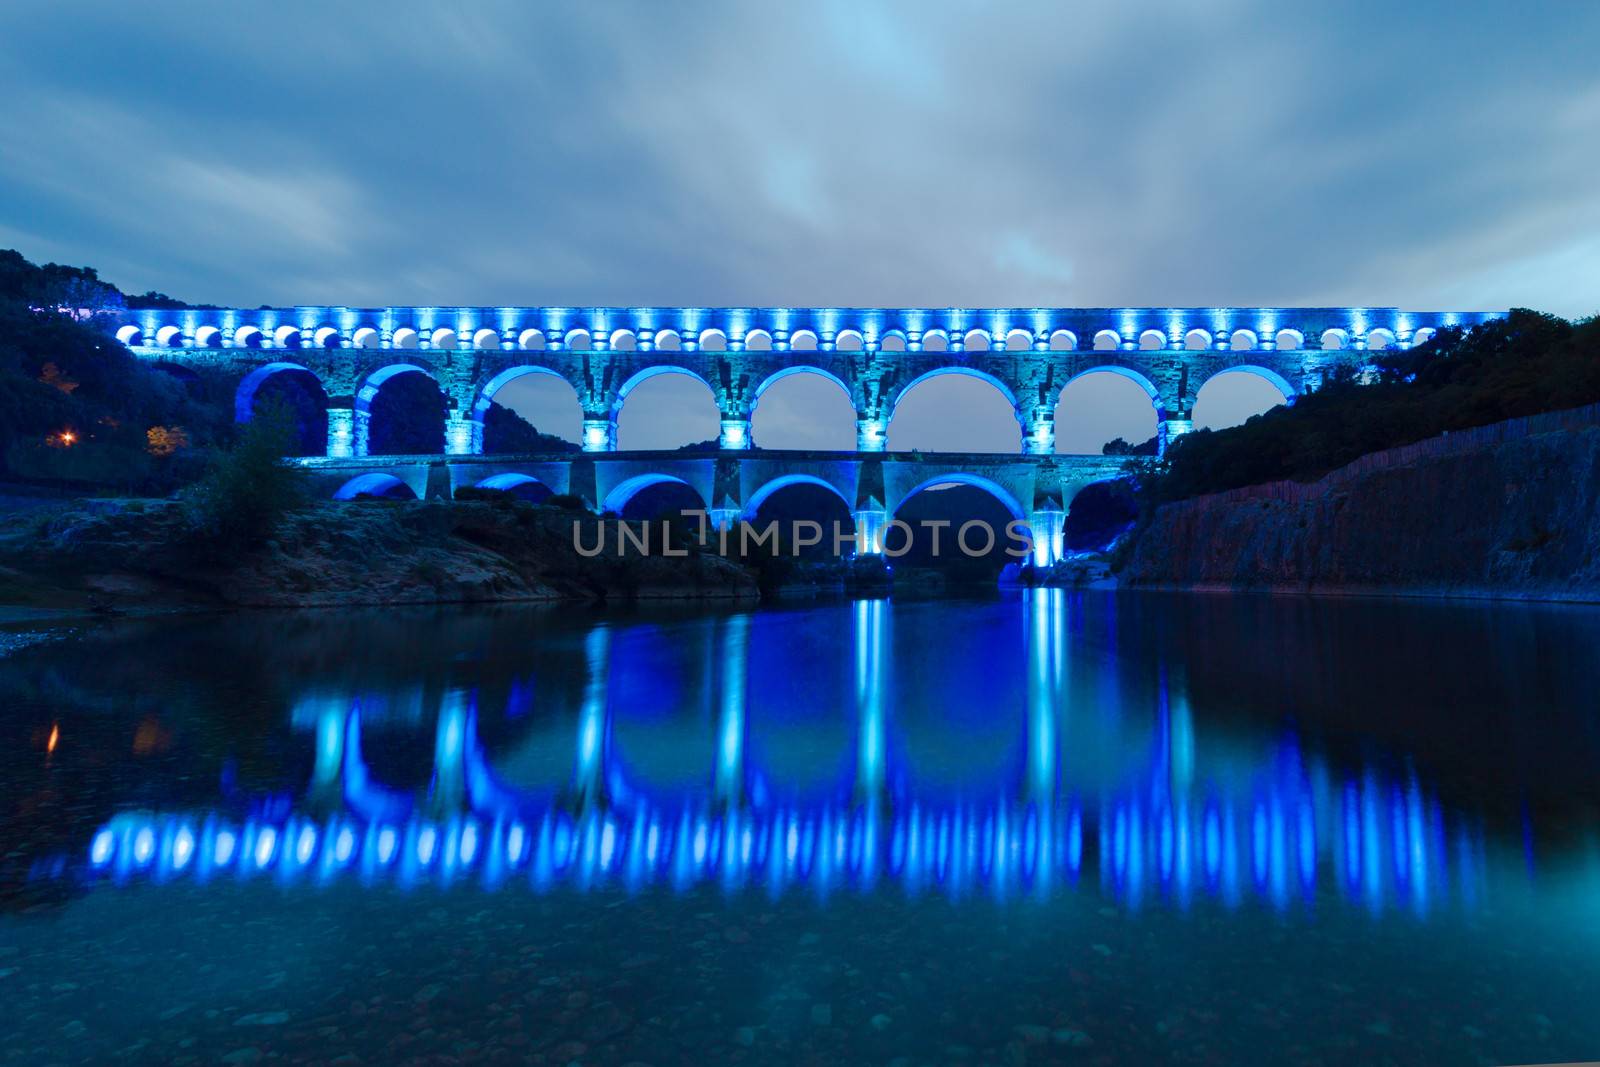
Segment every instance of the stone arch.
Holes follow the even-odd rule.
[[[612,488],[607,494],[602,504],[602,511],[621,515],[630,500],[640,492],[656,485],[671,483],[682,485],[690,489],[696,497],[700,497],[699,491],[682,478],[660,473],[651,473],[630,477]],[[702,508],[706,504],[701,497]]]
[[[762,380],[754,390],[751,409],[751,434],[757,446],[785,448],[799,447],[847,451],[856,448],[856,407],[847,383],[831,371],[818,366],[802,364],[781,368]],[[760,403],[764,395],[781,380],[809,377],[829,382],[843,394],[844,408],[838,413],[844,416],[836,441],[832,441],[833,410],[817,411],[815,399],[806,406],[803,420],[796,417],[799,413],[794,407],[786,410],[783,390],[764,410]],[[774,443],[774,430],[793,429],[796,423],[802,426],[792,434],[797,440],[814,440],[808,444]],[[773,417],[780,420],[778,428],[771,425]]]
[[[576,327],[564,334],[563,342],[566,349],[572,351],[589,351],[592,347],[592,335],[586,328]]]
[[[1013,420],[1021,424],[1017,414],[1017,401],[1014,393],[1006,383],[993,375],[975,368],[959,366],[943,366],[925,372],[909,381],[895,393],[889,406],[886,429],[886,433],[892,438],[895,432],[894,420],[899,413],[905,400],[918,385],[938,377],[952,375],[978,379],[992,386],[1007,401]],[[1009,451],[1020,451],[1021,443],[1019,428],[1016,445]]]
[[[524,499],[537,502],[546,498],[553,494],[553,488],[536,477],[518,472],[507,472],[485,478],[477,482],[475,488],[495,490],[512,493]]]
[[[1194,328],[1187,331],[1184,336],[1184,349],[1188,351],[1206,351],[1212,347],[1213,339],[1211,332],[1201,328]]]
[[[336,349],[341,347],[342,338],[339,330],[331,325],[323,325],[314,332],[313,339],[314,347],[322,349]]]
[[[253,416],[253,407],[256,394],[260,387],[273,375],[285,372],[303,372],[317,379],[319,386],[326,390],[320,379],[308,368],[300,363],[275,361],[263,365],[254,369],[245,375],[235,390],[235,422],[240,423],[249,422]]]
[[[767,330],[758,328],[747,332],[743,339],[745,351],[770,351],[774,348],[772,336]]]
[[[1411,341],[1412,347],[1416,347],[1425,344],[1436,335],[1436,330],[1431,327],[1424,327],[1417,330],[1413,335]]]
[[[427,377],[442,394],[442,389],[437,378],[431,370],[418,364],[401,362],[385,365],[373,371],[364,378],[356,392],[354,400],[354,411],[357,424],[358,454],[372,454],[370,449],[372,405],[384,384],[396,376],[411,373],[418,373]],[[441,410],[439,428],[442,448],[444,431],[443,414]]]
[[[166,325],[158,329],[155,336],[157,346],[170,348],[175,347],[182,347],[182,330],[176,325]]]
[[[1229,342],[1230,351],[1242,351],[1255,350],[1260,343],[1257,334],[1251,330],[1242,328],[1232,332]]]
[[[252,325],[245,325],[236,329],[233,335],[232,342],[233,347],[240,348],[261,348],[264,334],[259,327]]]
[[[1146,329],[1139,335],[1138,348],[1145,351],[1151,351],[1162,350],[1167,346],[1168,338],[1163,332],[1153,329]]]
[[[815,374],[827,379],[839,387],[847,397],[851,397],[850,389],[847,383],[833,372],[820,366],[805,364],[797,364],[779,369],[761,381],[757,386],[753,395],[755,401],[759,402],[760,397],[779,380],[798,374]]]
[[[403,327],[393,332],[391,342],[392,349],[413,350],[419,347],[419,335],[416,330],[408,327]]]
[[[372,472],[356,476],[342,485],[333,495],[334,500],[346,501],[355,499],[358,495],[365,494],[376,496],[392,496],[397,499],[418,499],[417,494],[408,484],[394,475],[381,472]]]
[[[652,346],[655,351],[680,351],[682,346],[681,336],[676,330],[668,329],[656,330],[653,336]]]
[[[611,419],[616,428],[619,447],[623,447],[621,440],[622,432],[622,416],[627,398],[637,388],[650,379],[666,375],[682,375],[698,383],[705,391],[705,396],[712,409],[718,408],[715,389],[697,372],[685,366],[676,364],[660,364],[642,368],[629,377],[618,390],[611,407]],[[719,437],[721,413],[717,409],[707,430],[706,440]],[[662,447],[679,447],[674,444]],[[687,441],[679,444],[695,442]]]
[[[835,335],[834,345],[835,351],[848,352],[858,352],[864,349],[864,339],[862,334],[854,329],[846,329]]]
[[[1070,330],[1059,329],[1051,333],[1049,340],[1049,347],[1051,351],[1076,351],[1078,343],[1077,338]]]
[[[517,346],[520,350],[529,351],[535,351],[544,350],[547,345],[546,336],[541,330],[534,328],[529,328],[522,331],[518,336]]]
[[[1116,332],[1106,328],[1095,333],[1093,341],[1093,350],[1100,351],[1113,351],[1121,348],[1121,336]]]
[[[1059,454],[1101,454],[1104,446],[1119,437],[1131,445],[1139,445],[1160,431],[1159,390],[1149,378],[1135,368],[1110,364],[1100,364],[1075,373],[1061,388],[1054,400],[1055,451]],[[1135,421],[1135,399],[1140,395],[1123,386],[1113,386],[1110,395],[1095,398],[1095,412],[1103,417],[1103,426],[1089,432],[1073,414],[1074,392],[1086,389],[1085,380],[1099,375],[1109,375],[1133,383],[1145,398],[1137,403],[1137,425]]]
[[[968,331],[963,335],[963,350],[969,352],[978,352],[989,351],[992,346],[991,337],[987,331],[975,328]]]
[[[611,350],[629,352],[637,350],[637,336],[631,329],[622,328],[613,331],[608,338],[608,345]]]
[[[1304,336],[1300,331],[1286,328],[1278,331],[1275,337],[1275,347],[1281,351],[1301,350],[1304,346]]]
[[[940,328],[936,328],[922,333],[921,346],[923,352],[944,352],[949,350],[949,337],[946,331]]]
[[[1032,334],[1019,328],[1010,330],[1005,336],[1005,349],[1009,351],[1026,351],[1032,349],[1034,340]]]
[[[534,375],[559,381],[565,388],[561,406],[570,408],[561,418],[566,419],[570,414],[570,426],[562,428],[571,431],[565,433],[554,430],[548,425],[540,425],[540,420],[530,420],[536,430],[577,443],[581,440],[583,416],[582,403],[576,389],[566,376],[549,367],[526,364],[519,364],[500,371],[484,383],[475,396],[472,412],[473,421],[483,424],[497,393],[515,380]],[[570,396],[570,405],[566,402]]]
[[[449,327],[441,327],[432,331],[429,337],[431,347],[440,350],[451,350],[457,347],[459,339],[457,332]]]
[[[755,517],[761,505],[769,498],[780,491],[795,485],[811,485],[821,487],[832,493],[844,506],[847,513],[853,509],[852,503],[838,487],[822,478],[811,474],[795,473],[773,478],[751,494],[745,504],[741,515],[748,520]]]
[[[934,486],[954,483],[967,485],[982,489],[994,496],[1016,519],[1024,519],[1026,514],[1022,506],[1013,493],[992,479],[976,474],[965,472],[953,472],[927,478],[901,496],[892,509],[896,515],[907,502],[920,493]]]
[[[498,350],[502,348],[502,340],[498,331],[484,326],[472,334],[472,348],[479,350]]]
[[[194,335],[194,346],[197,348],[214,349],[222,347],[222,339],[221,330],[215,326],[207,325],[198,328]]]
[[[292,325],[285,324],[277,327],[273,334],[275,347],[282,349],[298,349],[301,345],[301,332],[299,328]]]
[[[360,349],[375,349],[381,347],[381,336],[378,330],[369,326],[357,328],[352,337],[352,347]]]
[[[142,341],[142,332],[139,326],[132,324],[128,324],[119,328],[116,333],[117,340],[126,346],[133,347],[139,346]]]
[[[727,335],[723,330],[716,328],[708,328],[700,332],[697,342],[698,350],[709,352],[722,352],[728,349]]]
[[[819,346],[818,336],[813,330],[803,329],[792,334],[790,340],[790,351],[810,352],[818,350]]]
[[[294,446],[292,455],[325,455],[328,447],[328,429],[327,412],[329,398],[326,386],[316,374],[302,364],[278,360],[255,368],[243,377],[235,391],[235,422],[243,424],[254,419],[259,390],[271,383],[268,393],[276,393],[287,414],[293,415]]]
[[[1280,374],[1270,368],[1249,364],[1237,364],[1222,368],[1199,383],[1192,411],[1194,422],[1197,428],[1219,429],[1238,424],[1279,404],[1292,402],[1296,394],[1294,387]],[[1262,390],[1259,386],[1243,391],[1251,395],[1242,398],[1236,395],[1231,398],[1228,414],[1219,417],[1211,412],[1218,402],[1216,390],[1207,388],[1231,375],[1247,375],[1269,385],[1270,389]],[[1242,390],[1234,388],[1235,395]]]
[[[905,352],[907,348],[907,340],[905,334],[898,330],[891,330],[883,334],[880,339],[880,351],[889,352]]]
[[[1349,334],[1341,328],[1330,328],[1321,334],[1320,345],[1323,350],[1343,350],[1349,347]]]
[[[1396,336],[1390,329],[1380,327],[1368,331],[1365,338],[1367,351],[1380,351],[1396,346]]]

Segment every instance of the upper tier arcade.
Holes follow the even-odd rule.
[[[1101,370],[1122,374],[1142,386],[1157,411],[1163,440],[1187,429],[1194,398],[1208,378],[1226,371],[1246,371],[1267,378],[1291,401],[1338,366],[1362,367],[1372,351],[1420,344],[1442,327],[1472,325],[1500,316],[1498,312],[1410,312],[1393,308],[885,309],[859,308],[305,308],[131,310],[110,321],[118,339],[152,360],[219,367],[239,373],[238,414],[248,420],[255,391],[268,376],[286,370],[307,370],[319,378],[329,398],[329,456],[365,456],[367,412],[380,384],[395,373],[420,369],[437,380],[448,401],[447,450],[460,455],[482,451],[482,416],[497,388],[525,373],[554,374],[572,385],[584,410],[583,446],[592,452],[615,449],[617,413],[630,390],[652,375],[677,372],[695,375],[713,390],[722,416],[721,447],[749,448],[751,413],[764,390],[787,374],[815,371],[831,379],[848,393],[856,411],[859,450],[882,451],[894,409],[909,388],[934,374],[955,373],[982,377],[1001,390],[1014,406],[1022,452],[1054,451],[1054,411],[1061,392],[1076,377]]]

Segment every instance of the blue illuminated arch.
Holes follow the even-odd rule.
[[[611,489],[607,494],[603,503],[602,510],[620,515],[632,498],[645,489],[664,483],[674,483],[686,486],[699,498],[700,492],[683,479],[675,476],[657,473],[640,475],[628,478]]]
[[[852,504],[837,487],[822,478],[807,474],[790,474],[775,478],[761,486],[749,499],[744,506],[743,516],[748,519],[753,518],[758,512],[761,505],[776,492],[794,485],[803,484],[819,486],[828,490],[842,502],[847,511],[851,510]]]
[[[1021,519],[1025,517],[1025,512],[1015,497],[1006,489],[991,479],[979,475],[961,472],[953,472],[926,479],[901,497],[895,508],[895,515],[910,500],[919,493],[935,485],[954,483],[972,486],[987,491],[999,501],[1012,514],[1013,518]]]
[[[333,500],[352,500],[362,493],[374,495],[383,494],[396,487],[404,487],[415,499],[416,493],[407,483],[392,475],[380,472],[374,472],[360,475],[347,482],[334,493]]]
[[[517,472],[507,472],[485,478],[476,483],[476,488],[496,490],[513,490],[525,485],[534,484],[541,486],[553,493],[553,488],[537,477]]]
[[[1277,372],[1269,368],[1254,364],[1237,364],[1220,368],[1200,383],[1199,389],[1203,389],[1222,375],[1237,372],[1252,374],[1269,382],[1280,392],[1286,404],[1292,402],[1298,394],[1298,390],[1285,378]],[[1195,395],[1198,399],[1198,388]]]
[[[701,383],[715,396],[715,392],[710,383],[698,373],[684,366],[673,364],[661,364],[643,368],[630,377],[619,389],[613,407],[613,414],[619,412],[628,394],[648,379],[666,374],[683,374]]]
[[[752,407],[757,403],[762,395],[781,379],[800,374],[813,374],[821,376],[837,385],[854,406],[854,399],[847,384],[833,372],[814,365],[802,364],[783,368],[770,375],[759,384],[754,391]]]
[[[918,385],[930,379],[947,374],[960,375],[979,379],[995,387],[1010,403],[1015,414],[1017,407],[1017,398],[1008,385],[996,376],[975,368],[955,365],[931,369],[913,379],[896,393],[890,411],[889,418],[891,422],[903,399]]]
[[[235,420],[239,423],[249,422],[253,416],[253,406],[256,393],[262,384],[274,374],[285,372],[301,371],[316,377],[305,365],[292,362],[271,362],[253,370],[242,379],[236,391],[235,404]],[[326,397],[326,390],[320,379],[316,381]]]
[[[399,374],[413,372],[424,374],[438,385],[438,380],[432,371],[420,365],[408,363],[397,363],[380,368],[367,376],[356,395],[355,402],[355,410],[359,412],[369,412],[371,403],[384,383],[391,378]]]
[[[549,367],[526,364],[520,364],[503,371],[493,377],[480,388],[473,407],[473,416],[480,419],[492,404],[494,395],[503,387],[518,378],[533,374],[544,375],[555,378],[566,384],[573,393],[573,399],[581,411],[582,404],[578,398],[576,389],[565,375]]]
[[[1063,384],[1061,392],[1057,394],[1057,401],[1066,388],[1087,375],[1098,373],[1109,373],[1118,375],[1134,382],[1156,403],[1159,399],[1159,391],[1153,382],[1140,371],[1127,366],[1108,363],[1087,368],[1076,373]]]

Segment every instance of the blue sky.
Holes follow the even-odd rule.
[[[807,3],[590,3],[6,4],[0,21],[0,241],[35,259],[93,264],[120,286],[221,303],[257,304],[1398,305],[1419,309],[1533,306],[1576,317],[1600,311],[1600,6],[1565,0],[1528,6],[1190,1],[1161,4]],[[975,419],[1014,448],[1014,424],[993,423],[982,384],[968,380],[906,403],[895,444]],[[623,441],[691,434],[668,394],[700,387],[662,377],[647,411],[624,414]],[[1092,439],[1145,418],[1107,383],[1061,422]],[[838,437],[837,426],[811,427],[802,378],[792,401],[770,393],[758,420]]]

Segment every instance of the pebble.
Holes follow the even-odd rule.
[[[1072,1047],[1086,1047],[1092,1045],[1093,1041],[1087,1033],[1069,1028],[1059,1028],[1053,1031],[1052,1037],[1055,1043]]]
[[[281,1025],[288,1022],[291,1016],[285,1011],[273,1011],[247,1014],[236,1019],[234,1025],[239,1026],[264,1025]]]
[[[263,1053],[259,1048],[252,1046],[237,1049],[228,1053],[221,1058],[221,1062],[225,1064],[242,1065],[255,1064],[263,1058]]]
[[[815,1025],[822,1026],[829,1026],[832,1022],[832,1012],[831,1005],[823,1003],[811,1005],[810,1012],[810,1018]]]
[[[875,1030],[882,1031],[887,1029],[892,1023],[892,1018],[885,1014],[880,1013],[874,1015],[870,1020],[870,1024]]]
[[[749,1027],[740,1027],[735,1032],[734,1039],[737,1044],[745,1047],[749,1047],[753,1046],[755,1039],[755,1032],[753,1028]]]

